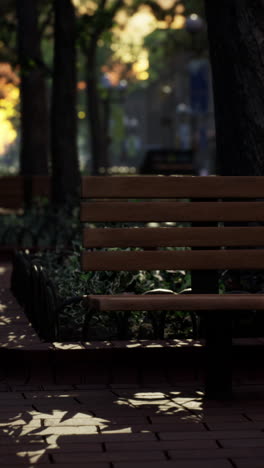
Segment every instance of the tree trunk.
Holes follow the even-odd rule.
[[[38,21],[37,4],[36,0],[16,0],[16,6],[18,25],[18,52],[21,75],[20,89],[21,97],[21,139],[20,162],[20,171],[21,175],[28,176],[35,174],[48,174],[48,112],[47,93],[42,59],[40,47],[40,35],[38,29]],[[27,190],[27,204],[31,203],[32,190]]]
[[[106,143],[105,126],[102,105],[97,86],[96,53],[96,46],[92,44],[87,51],[87,76],[86,80],[87,86],[87,102],[88,118],[90,133],[92,165],[92,175],[98,175],[100,167],[108,166],[106,151]]]
[[[63,204],[66,200],[72,201],[79,196],[80,188],[80,176],[78,160],[77,143],[76,97],[76,77],[75,20],[74,8],[70,0],[54,0],[55,20],[55,42],[54,59],[51,118],[51,142],[53,174],[52,181],[52,197],[55,204]]]
[[[263,147],[264,135],[264,121],[263,117],[264,101],[264,75],[263,71],[264,55],[264,4],[262,0],[205,0],[214,88],[215,111],[218,172],[223,175],[264,175],[264,151]]]

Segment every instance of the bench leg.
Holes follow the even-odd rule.
[[[224,311],[214,311],[212,312],[206,312],[206,366],[205,389],[205,397],[209,399],[230,399],[232,396],[232,316],[230,312]]]

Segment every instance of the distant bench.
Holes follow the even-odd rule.
[[[4,176],[0,177],[0,208],[12,210],[18,210],[23,208],[24,204],[24,198],[25,190],[31,190],[33,197],[50,197],[50,187],[51,181],[49,176],[36,175],[31,177],[25,177],[16,175],[14,176]]]
[[[133,294],[103,295],[87,295],[87,319],[97,311],[156,311],[160,310],[189,311],[205,311],[206,333],[207,367],[205,387],[207,397],[219,398],[230,396],[232,389],[232,347],[231,318],[235,310],[264,310],[264,295],[243,293],[229,294],[218,294],[218,276],[220,270],[233,270],[264,269],[264,228],[261,224],[264,220],[264,202],[255,199],[264,199],[264,177],[182,177],[129,176],[125,177],[83,177],[82,187],[81,221],[85,223],[123,223],[140,223],[140,227],[84,227],[83,239],[82,268],[85,271],[176,270],[192,270],[192,294],[139,295]],[[153,222],[176,222],[182,224],[168,227],[148,227],[146,223]],[[117,247],[124,250],[110,250]],[[171,250],[164,249],[171,246]]]
[[[140,169],[140,174],[161,174],[165,175],[176,174],[187,174],[192,175],[195,173],[193,161],[193,150],[178,150],[167,148],[161,148],[159,149],[153,149],[146,152],[145,158],[142,165]]]

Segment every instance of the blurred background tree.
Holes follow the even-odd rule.
[[[80,178],[80,165],[95,175],[112,165],[119,150],[125,163],[125,153],[130,151],[129,145],[137,144],[135,133],[137,119],[125,115],[125,105],[134,106],[134,96],[146,94],[153,83],[168,69],[175,67],[174,60],[178,50],[192,51],[197,50],[197,54],[206,47],[203,34],[191,35],[185,29],[189,14],[203,15],[203,1],[181,0],[30,0],[2,0],[0,7],[0,60],[9,66],[17,78],[13,86],[20,89],[20,124],[13,130],[19,135],[20,147],[19,172],[25,175],[53,173],[53,201],[57,204],[64,203],[66,199],[77,197]],[[84,161],[77,157],[77,140],[85,149]],[[12,118],[12,125],[17,124],[17,119]],[[28,203],[32,193],[28,189]],[[75,128],[78,117],[78,134]],[[14,101],[14,110],[18,107]]]

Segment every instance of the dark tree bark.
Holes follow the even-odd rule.
[[[38,28],[37,0],[16,0],[16,6],[18,25],[18,54],[21,73],[20,91],[21,93],[21,140],[20,163],[20,173],[23,175],[44,174],[48,174],[48,112],[47,93],[45,79],[45,74],[40,47],[40,36]]]
[[[264,98],[264,0],[205,0],[214,88],[218,173],[224,175],[264,175],[264,120],[263,116]]]
[[[76,34],[75,27],[75,15],[73,6],[70,0],[54,0],[55,22],[55,41],[53,78],[51,120],[51,133],[52,165],[53,169],[52,186],[52,196],[55,204],[62,204],[68,200],[73,200],[79,196],[80,186],[80,176],[78,160],[77,143],[76,95],[76,57],[75,38]]]

